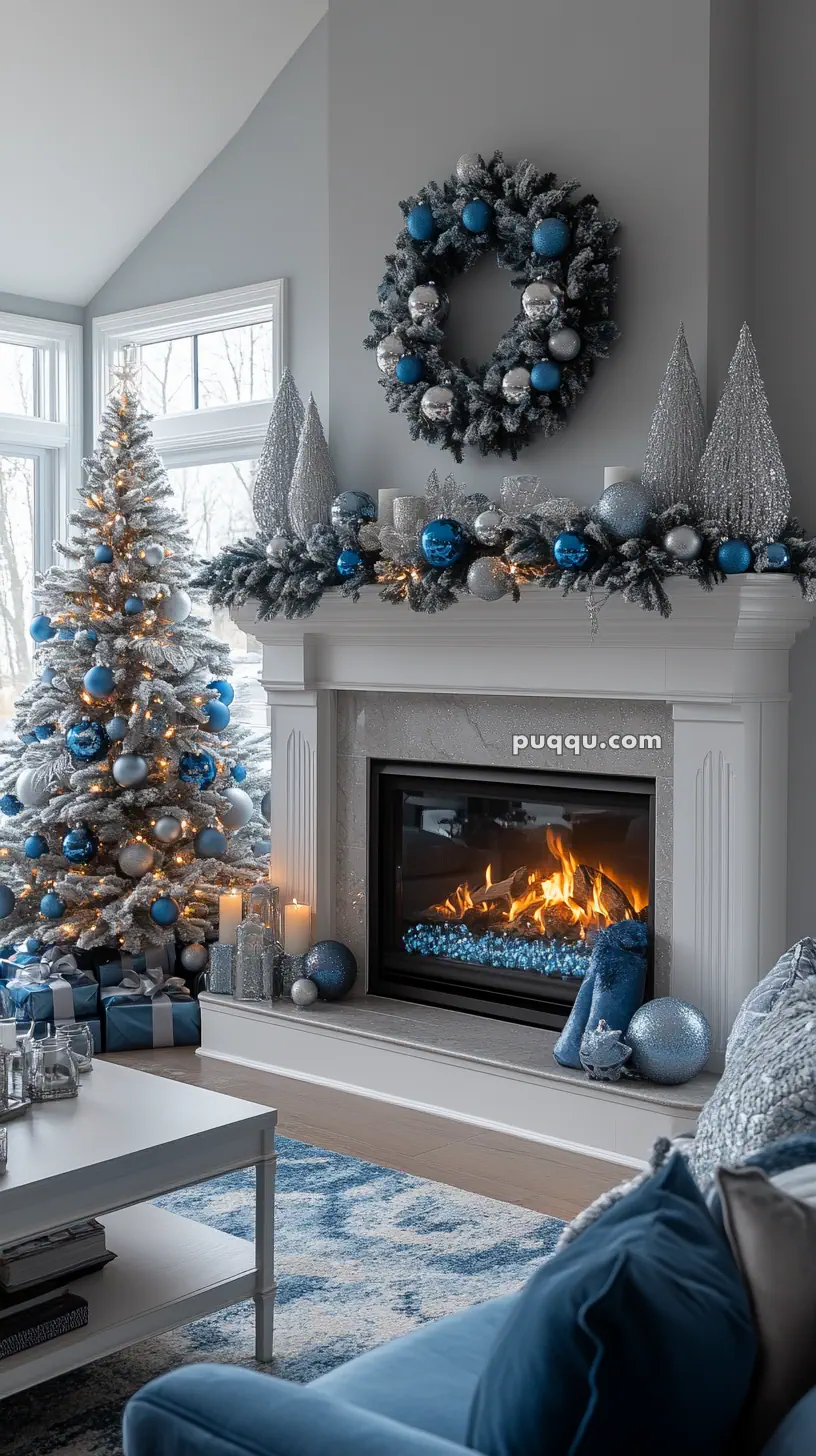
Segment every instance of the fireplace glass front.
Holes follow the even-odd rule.
[[[562,1026],[584,977],[596,938],[606,927],[626,918],[650,922],[653,897],[654,782],[649,780],[371,762],[369,884],[369,991],[552,1027]]]

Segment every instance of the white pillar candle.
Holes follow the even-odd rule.
[[[0,1049],[11,1051],[16,1051],[17,1043],[17,1028],[15,1019],[2,1019],[0,1022]]]
[[[393,502],[401,493],[400,489],[386,488],[380,488],[378,494],[377,524],[394,526]]]
[[[303,904],[299,904],[296,900],[285,905],[284,914],[284,951],[291,956],[304,954],[311,946],[311,906]]]
[[[221,943],[233,945],[236,943],[236,931],[243,917],[243,901],[241,892],[236,890],[223,894],[219,896],[219,939]]]
[[[617,483],[627,481],[639,481],[641,473],[640,470],[634,467],[614,466],[604,466],[604,488]]]

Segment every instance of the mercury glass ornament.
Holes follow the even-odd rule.
[[[421,401],[421,410],[423,415],[430,423],[448,423],[452,417],[454,404],[454,393],[450,387],[442,385],[434,385],[424,392]]]
[[[182,967],[187,971],[196,972],[206,968],[208,959],[208,953],[205,945],[200,943],[192,943],[181,949],[180,958]]]
[[[106,756],[109,746],[110,735],[102,724],[89,720],[82,720],[69,728],[66,734],[66,746],[73,759],[81,763],[91,763],[99,761]]]
[[[149,872],[153,867],[155,860],[155,854],[151,846],[143,841],[133,840],[123,846],[119,851],[118,858],[119,867],[126,876],[134,878],[140,878]]]
[[[406,352],[406,346],[397,334],[392,332],[384,337],[378,344],[376,350],[376,358],[378,366],[381,372],[388,377],[393,377],[399,360]]]
[[[680,562],[688,563],[694,561],[699,557],[702,547],[702,540],[699,534],[693,527],[686,525],[678,525],[667,532],[663,542],[665,549]]]
[[[412,320],[417,323],[429,318],[440,322],[447,312],[448,302],[447,295],[433,284],[418,284],[410,293],[408,299],[408,308]]]
[[[372,522],[376,519],[377,509],[376,504],[371,495],[365,492],[348,490],[342,492],[332,501],[330,513],[331,524],[335,531],[340,532],[346,530],[362,521]]]
[[[183,831],[179,820],[173,816],[166,815],[159,818],[152,827],[153,837],[160,843],[169,845],[177,842],[182,836]]]
[[[270,564],[276,567],[282,565],[290,545],[288,538],[281,533],[272,537],[266,547],[265,554]]]
[[[135,754],[121,754],[114,760],[112,770],[113,776],[117,784],[123,788],[133,788],[142,785],[148,777],[148,763],[142,756]]]
[[[647,1002],[635,1012],[625,1034],[626,1043],[632,1048],[632,1066],[644,1079],[664,1085],[674,1085],[688,1081],[703,1070],[711,1054],[712,1044],[711,1028],[703,1012],[693,1005],[675,997],[660,997]]]
[[[597,508],[599,518],[606,529],[616,540],[625,540],[643,535],[653,503],[651,491],[639,481],[619,481],[606,487]]]
[[[147,566],[153,568],[157,567],[164,561],[165,555],[165,549],[160,543],[155,543],[147,546],[144,551],[144,560]]]
[[[525,314],[531,321],[538,322],[556,317],[561,310],[564,297],[564,288],[550,280],[538,279],[527,285],[522,295],[522,307]]]
[[[509,588],[509,575],[506,567],[501,558],[493,556],[484,556],[473,561],[468,569],[467,576],[467,586],[470,594],[484,601],[496,601],[505,595]]]
[[[504,518],[502,512],[497,509],[489,509],[478,513],[473,522],[473,532],[479,543],[488,546],[494,546],[500,541],[504,527]]]
[[[502,379],[502,391],[505,398],[513,406],[522,404],[529,399],[531,390],[531,379],[530,372],[526,367],[518,366],[507,371]]]
[[[468,185],[483,177],[485,170],[484,160],[479,153],[466,153],[459,158],[456,164],[456,176],[461,184]]]
[[[553,332],[549,335],[548,344],[549,352],[552,358],[560,362],[568,362],[575,358],[580,351],[581,343],[579,334],[573,329],[567,327]]]
[[[80,824],[69,830],[62,839],[62,854],[70,863],[83,865],[89,863],[96,855],[98,851],[98,839],[92,832],[87,824]]]
[[[319,994],[318,988],[314,981],[307,977],[299,977],[292,985],[290,993],[293,1003],[300,1009],[305,1009],[314,1004]]]
[[[553,543],[553,555],[556,562],[562,569],[571,570],[578,570],[588,562],[590,554],[590,548],[586,539],[577,532],[560,532]]]

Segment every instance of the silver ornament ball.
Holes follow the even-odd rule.
[[[161,544],[155,543],[146,547],[143,554],[144,560],[147,565],[152,568],[158,567],[165,560],[165,549]]]
[[[378,344],[376,350],[376,358],[379,369],[385,375],[390,377],[394,375],[397,363],[406,351],[404,343],[397,334],[392,332],[383,338]]]
[[[439,322],[446,315],[448,304],[447,295],[432,284],[418,284],[410,293],[408,299],[408,307],[412,320],[417,323],[430,318]]]
[[[155,859],[155,853],[149,844],[137,840],[133,840],[124,845],[120,850],[118,856],[119,867],[124,875],[134,878],[140,878],[146,874],[152,869]]]
[[[530,372],[526,367],[518,366],[507,371],[502,380],[502,391],[505,398],[511,405],[520,405],[529,399],[531,390],[531,379]]]
[[[176,843],[182,836],[182,829],[179,820],[173,816],[161,816],[152,828],[153,837],[160,843],[167,844]]]
[[[242,789],[236,786],[228,786],[223,793],[223,797],[229,802],[229,808],[221,813],[221,821],[224,827],[233,830],[242,828],[251,820],[254,810],[253,802],[250,796]]]
[[[565,292],[561,286],[549,280],[539,279],[528,284],[522,295],[522,307],[525,315],[534,322],[555,318],[561,310]]]
[[[653,507],[653,497],[649,488],[638,481],[620,481],[606,486],[597,508],[599,518],[604,526],[615,539],[625,540],[642,535],[650,512]]]
[[[181,965],[185,970],[193,972],[200,971],[206,968],[208,959],[208,953],[205,945],[198,943],[191,943],[182,949],[180,955]]]
[[[470,566],[467,573],[467,586],[470,594],[484,601],[496,601],[505,595],[509,589],[509,575],[506,567],[499,557],[486,556],[475,559]]]
[[[686,563],[694,561],[699,557],[702,547],[702,539],[695,529],[687,525],[680,525],[668,530],[663,543],[666,550],[679,561]]]
[[[148,764],[142,756],[135,754],[122,754],[114,760],[112,769],[113,777],[119,786],[125,788],[133,788],[142,785],[148,777]]]
[[[314,1004],[319,994],[317,985],[310,978],[301,976],[293,982],[290,992],[293,1003],[300,1009],[304,1009]]]
[[[450,421],[453,412],[454,396],[452,389],[443,385],[434,385],[424,392],[421,401],[421,410],[423,415],[430,423],[445,423]]]
[[[488,509],[478,513],[473,522],[473,532],[480,544],[491,546],[498,544],[502,534],[504,525],[504,518],[502,512],[496,509]]]
[[[480,153],[467,153],[460,156],[456,164],[456,174],[458,181],[464,185],[471,184],[481,178],[485,169],[485,163]]]
[[[171,592],[169,596],[162,601],[159,609],[162,617],[174,623],[182,623],[189,615],[192,608],[192,602],[188,593],[180,587]]]
[[[274,566],[278,566],[282,564],[290,544],[288,539],[285,535],[279,534],[272,537],[267,544],[265,553],[268,561]]]
[[[711,1028],[703,1012],[693,1005],[674,997],[660,997],[646,1003],[636,1011],[625,1034],[625,1041],[632,1049],[632,1067],[645,1079],[665,1085],[676,1085],[689,1080],[703,1070],[711,1054],[712,1044]]]
[[[580,335],[573,329],[567,327],[555,331],[550,334],[548,341],[549,356],[559,362],[568,362],[575,358],[580,351],[581,345]]]

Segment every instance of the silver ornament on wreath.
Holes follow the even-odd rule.
[[[442,385],[435,385],[426,390],[421,399],[421,410],[423,415],[430,423],[448,423],[452,417],[454,404],[454,393],[450,387]]]
[[[388,377],[393,377],[399,360],[406,352],[405,345],[398,335],[392,332],[383,338],[378,344],[376,350],[376,361],[381,372]]]
[[[530,398],[531,390],[531,380],[530,371],[521,365],[507,371],[502,379],[502,392],[505,398],[511,405],[516,406],[524,403]]]
[[[642,1078],[664,1085],[676,1085],[687,1081],[701,1072],[708,1062],[712,1048],[711,1028],[703,1012],[692,1004],[675,997],[660,997],[647,1002],[636,1011],[626,1031],[626,1042],[632,1049],[632,1067]]]
[[[450,302],[445,292],[432,283],[417,285],[410,293],[407,300],[410,316],[414,323],[420,323],[426,319],[432,319],[438,323],[446,316]]]
[[[481,512],[475,517],[472,526],[473,533],[480,544],[487,546],[494,546],[500,542],[504,529],[504,516],[500,510],[492,508]]]
[[[609,533],[617,540],[625,540],[642,535],[653,507],[653,498],[650,490],[640,482],[632,480],[615,482],[605,488],[597,508],[598,517]]]
[[[501,557],[483,556],[474,560],[468,568],[467,577],[467,588],[471,595],[486,601],[497,601],[509,591],[509,573]]]
[[[456,175],[460,183],[464,185],[472,184],[478,181],[484,176],[485,164],[483,157],[478,153],[467,153],[460,156],[456,164]]]
[[[550,333],[548,341],[548,350],[551,357],[559,362],[570,362],[579,354],[581,347],[580,335],[572,328],[566,327]]]
[[[689,525],[679,525],[670,529],[666,534],[663,541],[664,547],[669,554],[682,563],[689,563],[699,558],[702,548],[702,539],[697,531]]]
[[[555,318],[561,311],[564,299],[564,289],[559,285],[549,280],[537,279],[528,284],[522,294],[522,308],[527,318],[535,322],[539,322]]]

